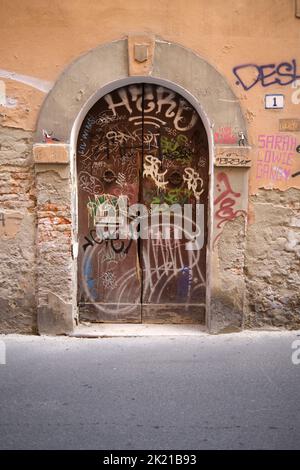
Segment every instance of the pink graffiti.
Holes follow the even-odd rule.
[[[216,144],[236,144],[237,142],[237,136],[233,134],[231,127],[220,127],[214,134],[214,139]]]
[[[256,171],[256,179],[267,179],[271,181],[287,181],[291,175],[291,168],[293,164],[295,149],[297,145],[297,141],[294,137],[284,134],[282,135],[278,134],[272,135],[266,134],[258,135],[258,153]]]
[[[221,228],[222,224],[228,221],[232,221],[233,220],[240,215],[245,215],[247,211],[241,210],[235,210],[235,205],[237,201],[240,197],[241,193],[236,192],[232,189],[227,175],[223,172],[217,175],[217,182],[218,180],[217,188],[220,193],[221,189],[221,184],[222,182],[225,188],[218,197],[214,200],[215,212],[215,217],[219,220],[216,228]],[[219,237],[220,233],[215,240]]]

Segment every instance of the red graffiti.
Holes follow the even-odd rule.
[[[221,227],[225,222],[234,220],[237,216],[247,213],[243,210],[234,210],[237,198],[240,198],[241,194],[232,190],[228,177],[224,172],[217,174],[217,181],[220,183],[217,186],[218,191],[221,191],[221,183],[223,182],[225,189],[221,193],[214,201],[214,206],[216,206],[215,217],[220,220],[218,221],[217,228],[221,228]]]
[[[237,144],[237,136],[233,134],[231,127],[222,127],[219,129],[214,134],[214,139],[216,144]]]

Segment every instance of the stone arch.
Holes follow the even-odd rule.
[[[141,76],[175,84],[195,99],[207,117],[211,126],[216,129],[231,122],[235,127],[246,134],[246,125],[239,102],[224,77],[210,64],[194,52],[180,45],[156,39],[152,46],[154,50],[149,68],[145,74],[130,74],[130,56],[127,39],[122,39],[98,47],[81,56],[69,66],[63,72],[46,98],[41,109],[37,123],[36,142],[42,142],[42,129],[49,129],[61,142],[70,143],[72,129],[75,121],[86,103],[92,104],[92,97],[98,97],[99,89],[104,94],[110,91],[109,87],[118,88],[116,82],[125,80],[130,76]]]
[[[51,186],[51,174],[60,177],[58,203],[58,209],[64,207],[71,223],[69,229],[70,247],[67,243],[60,271],[62,277],[57,276],[54,266],[50,267],[50,275],[39,278],[37,291],[38,313],[38,325],[40,333],[66,333],[72,331],[76,317],[76,196],[76,181],[74,171],[74,147],[81,123],[86,113],[101,96],[125,84],[140,82],[150,82],[164,85],[183,95],[197,110],[206,128],[210,150],[210,216],[208,255],[207,318],[208,327],[213,331],[221,328],[217,325],[225,326],[233,324],[241,325],[242,293],[234,304],[229,307],[233,312],[229,319],[223,320],[219,304],[227,299],[226,289],[210,284],[211,273],[215,264],[213,260],[213,203],[214,199],[213,174],[216,153],[224,150],[224,146],[215,144],[213,140],[213,131],[229,125],[247,136],[246,125],[239,102],[223,76],[209,63],[192,51],[180,45],[146,36],[139,36],[123,39],[99,46],[75,60],[60,76],[44,102],[38,118],[34,149],[34,157],[36,165],[38,211],[45,199],[44,189]],[[40,255],[43,251],[43,247],[39,245],[37,264],[41,273],[48,272],[46,264],[50,263]],[[56,276],[60,284],[66,276],[68,281],[62,291],[58,293],[51,283],[51,276]],[[239,168],[242,172],[241,182],[244,187],[243,196],[245,200],[248,194],[245,168]],[[43,140],[43,129],[47,130],[57,141],[45,144]]]

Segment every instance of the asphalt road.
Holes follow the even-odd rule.
[[[11,336],[0,338],[7,345],[6,365],[0,365],[0,449],[6,449],[197,449],[300,449],[300,365],[294,365],[291,360],[293,340],[300,339],[299,332],[245,333],[217,336],[177,337],[118,338],[90,339]]]

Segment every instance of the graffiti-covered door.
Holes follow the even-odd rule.
[[[79,243],[78,266],[78,298],[80,318],[92,321],[109,322],[142,322],[204,323],[205,314],[206,255],[208,183],[208,144],[205,130],[199,115],[183,97],[164,87],[150,84],[136,84],[116,90],[101,98],[88,113],[81,126],[77,147],[78,207],[78,231]]]

